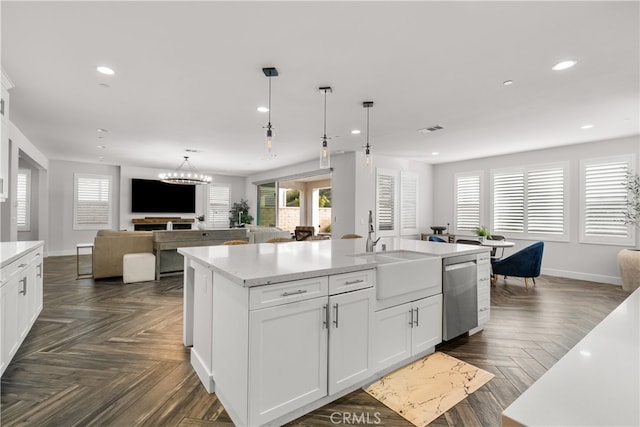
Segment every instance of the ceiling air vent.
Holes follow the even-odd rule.
[[[425,133],[437,131],[443,129],[443,127],[439,125],[435,125],[430,127],[419,129],[418,132],[420,132]]]

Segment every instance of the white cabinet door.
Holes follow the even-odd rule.
[[[375,288],[371,288],[330,296],[329,301],[331,323],[329,335],[329,394],[333,394],[369,377],[372,372],[373,355],[371,351],[373,334],[373,313],[375,301]]]
[[[3,343],[2,348],[3,352],[2,359],[4,364],[2,373],[17,350],[20,342],[19,338],[18,315],[18,294],[20,287],[19,279],[18,275],[13,275],[3,287],[0,296],[0,306],[2,318],[2,325],[3,329],[2,334]]]
[[[261,425],[327,395],[327,344],[328,340],[327,317],[327,296],[251,311],[249,317],[249,425]]]
[[[411,319],[411,313],[412,307],[411,303],[407,303],[375,312],[374,317],[374,340],[373,344],[374,366],[376,372],[408,358],[411,356],[411,329],[409,323]]]
[[[212,272],[207,268],[194,262],[194,295],[193,318],[193,346],[191,351],[192,357],[196,357],[201,365],[206,369],[207,375],[211,376],[213,367],[212,354],[213,336],[212,332],[213,328],[213,299]]]
[[[477,286],[478,304],[478,325],[479,327],[489,322],[490,314],[490,266],[479,264],[478,267],[478,282]]]
[[[433,296],[413,302],[413,327],[411,328],[412,334],[412,355],[416,354],[436,345],[442,341],[442,294]]]
[[[19,272],[18,278],[18,295],[17,299],[18,311],[18,335],[20,344],[23,341],[30,329],[30,320],[31,316],[30,313],[29,298],[31,294],[31,283],[29,279],[29,269],[28,267]]]

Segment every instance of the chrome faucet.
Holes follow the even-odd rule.
[[[368,236],[366,242],[366,252],[373,252],[374,250],[375,245],[377,244],[380,239],[372,240],[371,236],[374,232],[373,219],[372,212],[370,209],[369,213],[368,222]]]

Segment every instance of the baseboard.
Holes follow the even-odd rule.
[[[48,251],[47,256],[75,256],[77,251],[73,250],[65,250],[63,251]],[[84,251],[81,255],[85,255]]]
[[[594,282],[611,284],[621,286],[622,284],[621,277],[610,276],[586,273],[582,273],[578,272],[555,269],[542,269],[542,274],[556,277],[560,277]]]

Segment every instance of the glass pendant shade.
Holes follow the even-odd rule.
[[[320,158],[319,163],[320,169],[330,169],[330,153],[328,148],[328,144],[326,132],[326,126],[327,116],[326,111],[327,107],[327,93],[332,93],[332,88],[327,86],[328,87],[320,87],[319,90],[324,93],[324,105],[323,124],[324,130],[322,140],[322,145],[320,153]]]
[[[273,151],[273,134],[272,130],[269,125],[266,136],[265,143],[265,158],[268,159],[275,157],[275,155]]]
[[[330,168],[330,155],[326,139],[324,139],[323,142],[320,154],[320,168],[322,169],[326,169]]]

